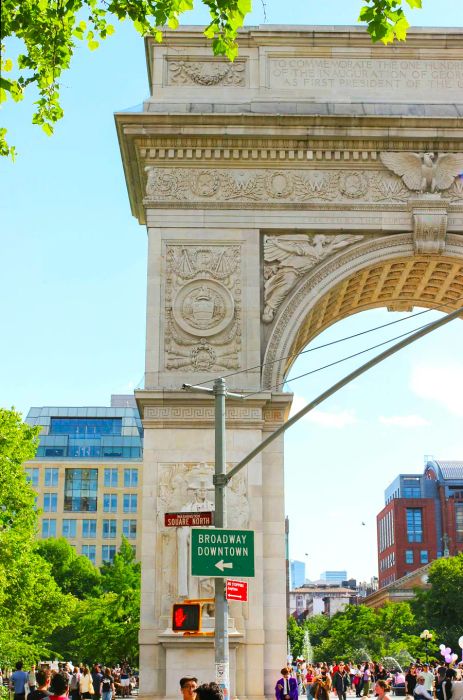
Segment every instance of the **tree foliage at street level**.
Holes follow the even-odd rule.
[[[438,636],[437,643],[443,643],[458,652],[458,640],[463,630],[463,551],[456,556],[440,558],[432,563],[428,574],[428,580],[431,585],[430,589],[417,591],[413,606],[416,616],[427,621],[427,625],[434,628]]]
[[[69,69],[78,42],[85,42],[90,50],[95,50],[101,41],[115,32],[113,21],[130,20],[141,35],[152,34],[158,42],[162,41],[162,27],[177,29],[181,14],[192,9],[194,0],[1,0],[0,21],[1,58],[0,63],[0,103],[9,97],[15,101],[21,101],[28,87],[35,86],[39,94],[32,120],[50,136],[53,132],[54,124],[64,116],[60,101],[60,80],[63,72]],[[251,8],[251,0],[201,0],[210,12],[210,23],[203,32],[210,40],[214,54],[227,56],[232,61],[238,54],[237,34]],[[358,19],[366,24],[372,40],[387,43],[405,39],[409,25],[403,7],[420,8],[423,0],[362,0],[365,4]],[[6,141],[6,128],[0,128],[0,155],[15,157],[15,148]],[[13,38],[19,39],[22,49],[16,60],[7,54],[7,41]]]
[[[20,414],[0,408],[0,666],[11,665],[21,657],[27,663],[49,652],[43,642],[44,630],[51,631],[59,624],[67,621],[72,605],[73,598],[63,594],[50,573],[50,565],[35,552],[35,538],[37,526],[37,513],[35,509],[35,494],[28,482],[22,464],[35,456],[38,430],[22,423]]]
[[[36,551],[50,564],[53,577],[63,593],[69,593],[80,599],[90,594],[99,586],[101,577],[99,571],[86,556],[78,555],[74,549],[65,538],[50,538],[37,542]]]
[[[424,643],[419,635],[425,625],[420,618],[416,617],[408,601],[398,603],[387,603],[379,609],[374,609],[364,605],[349,605],[342,611],[329,618],[324,615],[317,615],[307,619],[298,624],[294,618],[290,617],[288,623],[288,634],[293,656],[303,654],[304,631],[308,631],[313,649],[313,657],[315,661],[333,660],[351,660],[358,662],[370,659],[379,659],[387,657],[401,658],[405,652],[414,658],[423,656],[425,650]],[[435,640],[429,644],[430,655],[439,653]]]
[[[57,583],[65,590],[75,594],[73,615],[48,636],[46,643],[59,657],[76,659],[90,663],[97,659],[104,659],[106,663],[115,663],[125,659],[134,665],[138,665],[138,639],[140,612],[140,564],[136,562],[132,547],[124,537],[120,547],[112,563],[106,563],[98,570],[87,558],[78,556],[71,545],[64,538],[57,540],[49,539],[38,543],[37,548],[52,567],[52,573]]]

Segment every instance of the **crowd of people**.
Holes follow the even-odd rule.
[[[128,698],[137,686],[137,678],[127,664],[118,665],[113,667],[104,666],[96,663],[91,667],[84,665],[74,665],[69,663],[57,664],[55,668],[43,663],[38,669],[34,664],[29,670],[23,670],[23,664],[20,660],[16,665],[16,669],[5,680],[14,700],[37,700],[66,698],[66,700],[110,700],[114,697]],[[4,680],[0,670],[0,681]]]
[[[436,663],[412,663],[405,672],[397,669],[391,670],[380,663],[366,662],[357,664],[341,662],[332,664],[324,663],[308,664],[302,657],[298,657],[294,664],[290,663],[281,670],[281,677],[277,682],[275,688],[275,700],[298,700],[299,696],[306,695],[307,700],[330,700],[330,693],[340,700],[346,700],[348,689],[356,698],[369,697],[371,693],[380,700],[389,700],[389,693],[406,696],[415,700],[463,700],[463,669],[461,664],[456,668]]]

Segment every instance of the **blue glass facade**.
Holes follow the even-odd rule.
[[[40,441],[36,456],[37,459],[55,459],[60,460],[68,458],[85,460],[90,459],[118,460],[123,459],[137,460],[142,458],[143,430],[138,412],[135,407],[87,407],[83,408],[61,407],[31,408],[26,419],[27,424],[41,426]]]

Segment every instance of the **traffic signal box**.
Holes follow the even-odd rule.
[[[200,632],[201,628],[201,607],[200,603],[180,603],[173,605],[172,614],[172,630],[175,632],[191,633]]]

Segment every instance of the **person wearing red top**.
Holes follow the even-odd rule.
[[[57,673],[52,679],[50,686],[49,693],[49,700],[68,700],[68,680],[64,676],[59,673]]]

